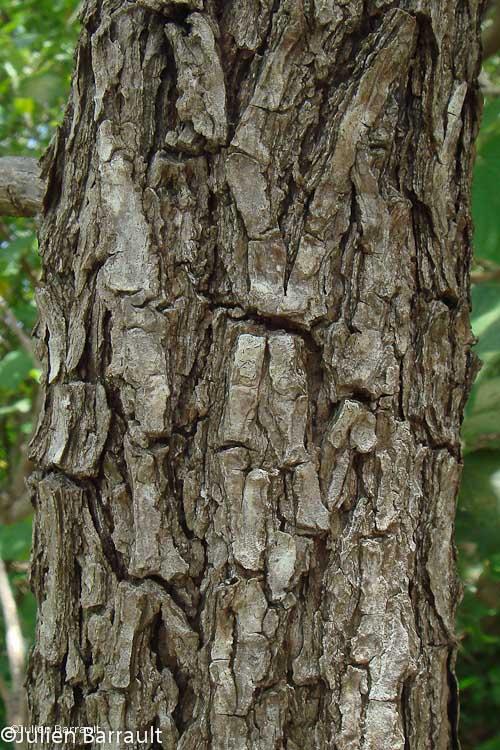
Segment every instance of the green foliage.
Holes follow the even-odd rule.
[[[33,362],[30,356],[22,350],[14,350],[5,355],[0,362],[0,389],[7,391],[16,391],[26,379],[33,368]]]
[[[31,518],[26,518],[18,522],[7,526],[0,526],[0,555],[4,561],[16,561],[21,562],[29,560],[31,545]]]
[[[75,13],[77,5],[74,0],[0,0],[0,149],[9,153],[32,153],[37,156],[50,138],[66,99],[77,28]]]
[[[500,406],[500,192],[500,96],[486,102],[478,146],[473,192],[473,210],[475,225],[475,263],[472,277],[478,281],[472,287],[472,326],[478,341],[475,350],[483,363],[469,400],[462,432],[465,457],[462,485],[458,505],[456,535],[459,551],[459,566],[464,585],[464,598],[459,611],[458,630],[461,644],[458,662],[458,672],[462,701],[461,732],[463,750],[500,750],[500,731],[498,727],[498,716],[500,712]],[[500,66],[497,60],[489,64],[489,73],[497,83],[499,78]]]
[[[500,139],[498,135],[498,126],[500,114],[500,97],[488,103],[485,109],[480,138],[478,142],[478,150],[475,169],[475,178],[473,192],[473,209],[476,225],[475,243],[481,258],[497,262],[500,243],[500,193],[498,189],[500,182]]]

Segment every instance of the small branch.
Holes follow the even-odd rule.
[[[487,59],[496,53],[500,48],[500,0],[493,0],[490,4],[490,19],[488,24],[484,30],[482,36],[483,60]]]
[[[0,523],[3,525],[8,525],[24,519],[32,513],[33,509],[28,491],[25,485],[25,480],[33,468],[32,464],[26,456],[27,446],[23,446],[24,455],[21,456],[18,468],[14,476],[11,486],[0,490]]]
[[[495,98],[500,96],[500,87],[496,86],[481,86],[481,90],[484,96],[487,97],[491,98]]]
[[[494,281],[500,281],[500,269],[496,270],[490,270],[471,272],[471,283],[482,283]]]
[[[4,298],[0,296],[0,319],[6,327],[18,340],[26,351],[32,358],[34,363],[38,362],[31,338],[26,334],[19,322],[8,306]]]
[[[17,216],[34,216],[41,212],[44,186],[40,176],[40,168],[36,159],[28,157],[9,157],[0,157],[0,215]]]
[[[14,468],[8,482],[0,488],[0,524],[8,525],[24,519],[33,512],[30,493],[26,485],[26,479],[33,470],[33,465],[28,455],[28,441],[24,440],[17,447],[17,457]],[[36,423],[41,406],[42,393],[39,389],[31,414],[32,422]]]
[[[492,26],[489,27],[484,34],[483,39],[483,60],[486,60],[497,52],[500,47],[500,19],[497,18]]]
[[[0,554],[0,601],[4,616],[7,652],[11,677],[11,687],[7,707],[7,718],[10,725],[22,725],[26,723],[26,698],[24,688],[25,645],[20,624],[17,607],[12,591],[3,559]]]
[[[28,454],[28,441],[23,441],[17,447],[17,458],[15,462],[15,466],[7,484],[0,488],[0,524],[8,525],[17,522],[30,515],[33,511],[30,494],[26,484],[26,479],[31,473],[34,468]],[[31,422],[35,425],[42,407],[43,393],[39,388],[36,398],[32,406],[31,415]]]

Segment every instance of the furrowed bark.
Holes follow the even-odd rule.
[[[44,271],[38,331],[45,368],[45,402],[32,448],[38,468],[31,482],[36,513],[32,581],[41,608],[28,685],[33,724],[163,729],[163,747],[181,750],[298,750],[413,750],[457,748],[454,616],[459,589],[454,566],[453,521],[461,465],[459,427],[475,365],[470,350],[468,279],[471,233],[469,193],[478,108],[479,5],[473,0],[370,2],[303,1],[185,2],[90,0],[86,3],[70,104],[43,168],[48,185],[41,239]]]

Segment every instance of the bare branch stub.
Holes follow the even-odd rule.
[[[40,175],[40,170],[37,159],[29,157],[8,156],[0,158],[0,215],[15,216],[36,216],[41,210],[44,187]]]

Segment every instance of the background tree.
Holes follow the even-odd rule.
[[[284,336],[287,329],[287,318],[290,317],[290,312],[286,310],[286,304],[291,305],[293,300],[284,300],[285,309],[279,310],[278,315],[282,316],[277,320],[272,320],[274,319],[269,320],[269,309],[259,309],[259,305],[262,307],[263,304],[269,305],[269,296],[270,295],[265,295],[265,290],[259,292],[258,285],[254,285],[253,291],[251,286],[249,291],[254,294],[253,298],[248,299],[244,300],[244,305],[243,303],[242,307],[244,311],[247,306],[251,311],[251,315],[257,315],[257,319],[254,320],[254,324],[257,326],[264,326],[266,332],[268,333],[268,325],[274,326],[276,327],[271,329],[275,332],[270,335],[274,336],[280,331],[282,326],[285,326],[285,328],[282,332]],[[368,28],[362,29],[356,27],[353,29],[348,30],[352,35],[347,37],[347,40],[344,40],[344,54],[346,54],[350,51],[352,52],[351,46],[356,42],[355,47],[358,48],[358,42],[359,44],[359,48],[362,52],[364,50],[368,55],[368,50],[370,49],[372,42],[374,45],[377,38],[377,34],[381,31],[381,27],[383,27],[384,16],[379,17],[375,14],[372,18],[370,23],[374,27],[369,29]],[[348,259],[351,252],[354,258],[358,257],[358,262],[361,257],[365,262],[365,256],[367,256],[369,261],[370,252],[368,247],[368,253],[366,248],[360,256],[360,248],[364,245],[364,241],[358,236],[362,232],[356,231],[356,227],[359,230],[364,230],[363,233],[366,234],[366,230],[364,226],[364,221],[366,221],[366,210],[369,214],[369,205],[367,210],[365,206],[365,214],[361,213],[360,218],[352,223],[350,230],[347,234],[353,235],[349,238],[347,236],[346,241],[345,248],[343,245],[343,251],[347,252],[347,257]],[[359,477],[363,478],[364,474],[369,473],[371,469],[370,461],[374,460],[377,461],[381,459],[377,454],[377,450],[373,451],[368,451],[366,455],[361,451],[354,449],[354,454],[362,454],[357,456],[356,461],[358,465],[350,468],[346,473],[351,477],[349,481],[353,481],[353,476],[356,484],[360,481]],[[318,529],[314,530],[314,534],[311,533],[311,529],[307,529],[307,527],[301,531],[300,522],[298,526],[299,532],[297,536],[299,540],[304,539],[307,543],[307,537],[311,536],[315,537],[315,541],[313,538],[313,543],[315,550],[322,542],[322,538],[323,534],[322,530]],[[298,341],[304,337],[307,337],[309,335],[307,331],[301,330],[304,326],[303,322],[299,320],[297,324],[297,319],[291,320],[291,325],[295,327],[291,330],[288,330],[288,333],[294,341]],[[389,102],[394,108],[398,104],[401,112],[401,104],[399,103],[398,94],[400,98],[402,92],[400,88],[395,84],[391,84],[392,88],[390,86],[389,91],[390,97]],[[335,81],[335,76],[332,81],[328,76],[327,84],[330,81],[331,89],[326,86],[325,87],[326,90],[324,95],[327,102],[329,100],[329,106],[333,107],[334,112],[337,105],[339,103],[335,101],[335,98],[332,102],[332,93],[333,85]],[[365,402],[371,400],[368,398],[366,398],[366,394],[356,392],[352,393],[343,394],[343,396],[347,395],[351,397],[349,400],[357,401],[365,408],[361,409],[364,411],[367,405]],[[361,190],[361,181],[356,192],[356,185],[353,189],[352,201],[348,201],[349,205],[352,205],[357,210],[362,211],[358,204],[360,199],[357,193],[361,193],[365,194],[367,190]],[[271,106],[271,115],[267,115],[272,118],[271,119],[279,121],[283,121],[283,117],[286,121],[286,112],[280,112],[279,109],[273,109]],[[345,95],[347,92],[347,97],[343,97],[349,99],[350,94],[349,93],[350,89],[348,84],[349,80],[347,76],[346,77],[347,86],[343,81],[337,82],[340,87],[340,93]],[[294,537],[295,535],[289,533],[290,529],[284,524],[290,523],[290,519],[284,516],[281,522],[283,525],[283,530],[279,531],[282,534]],[[332,67],[331,69],[335,70],[335,63],[337,62],[335,56],[335,46],[334,42],[338,43],[339,39],[334,38],[332,41],[333,46],[332,47],[332,54],[330,64]],[[342,512],[338,514],[340,518],[344,522],[348,520],[352,514],[348,508],[344,508]],[[297,472],[297,466],[303,465],[307,465],[307,461],[302,464],[293,464],[293,458],[291,467],[285,467],[284,473],[288,472],[292,474]],[[298,621],[303,621],[305,616],[301,615],[297,618],[297,610],[300,611],[301,609],[301,605],[298,606],[293,607],[293,611],[291,615],[292,625],[294,618],[300,619]],[[189,167],[185,165],[187,165],[190,161],[192,166],[193,158],[190,159],[186,159],[186,164],[183,165],[176,168],[179,172],[181,174]],[[349,375],[347,372],[347,381],[345,378],[345,372],[342,380],[342,372],[341,374],[341,381],[340,385],[345,388],[349,388],[348,377],[349,379]],[[309,694],[313,692],[313,688],[307,688],[307,682],[306,685],[298,688],[298,691],[307,694],[309,691]],[[338,371],[333,373],[326,373],[332,378],[334,383],[337,383],[339,380],[339,375]],[[229,186],[229,196],[232,196],[231,200],[234,207],[235,202],[238,209],[238,202],[234,195],[234,189],[231,194],[231,186]],[[342,452],[342,446],[333,445],[332,451],[335,456]],[[337,112],[338,119],[341,119],[347,115],[349,110],[348,106],[345,111]],[[284,222],[284,229],[280,226],[280,230],[283,235],[283,232],[286,238],[287,236],[287,231],[290,233],[292,230],[287,230],[287,226],[287,222]],[[275,169],[275,175],[281,178],[281,174],[278,168],[281,168],[279,164],[273,164],[273,169]],[[373,405],[370,405],[369,412],[374,411],[377,415],[382,405],[379,399],[378,409],[373,409]],[[316,341],[310,341],[306,338],[306,345],[312,345],[312,347],[319,345]],[[293,209],[295,195],[289,195],[290,203]],[[299,279],[298,289],[304,289],[304,283],[302,279]],[[275,30],[275,42],[279,37],[279,26],[277,26]],[[253,58],[254,62],[249,65],[249,72],[252,73],[252,64],[255,70],[255,55]],[[293,499],[294,495],[293,478],[290,492],[290,495]],[[356,34],[352,33],[353,31],[357,31],[359,35],[362,32],[361,36],[364,36],[363,41],[359,38],[357,38]],[[241,147],[241,144],[236,144],[237,150],[241,150],[242,153],[245,153],[245,149]],[[323,153],[322,150],[325,144],[318,142],[315,147],[321,146],[319,150]],[[202,144],[201,150],[204,154],[206,150],[211,150],[210,148],[206,149],[206,144]],[[188,434],[182,435],[186,440],[187,443],[190,443],[189,438],[192,437]],[[177,150],[183,151],[184,146],[179,147],[179,143],[177,141],[176,146]],[[253,251],[255,253],[259,249],[258,246],[251,249],[250,247],[250,255]],[[185,124],[186,121],[184,119],[184,130],[189,134],[189,128]],[[220,157],[216,156],[217,157],[208,157],[209,162],[213,159],[215,162]],[[252,57],[252,51],[251,49],[246,52],[249,58]],[[244,222],[245,217],[244,212],[240,215],[240,220]],[[425,96],[429,96],[430,89],[426,89],[426,93],[423,98],[425,102]],[[361,63],[364,58],[360,58],[362,59],[357,62],[360,66],[359,70],[362,70],[362,66]],[[299,496],[300,500],[300,492],[295,487],[295,494]],[[226,299],[221,306],[224,310],[227,303]],[[295,629],[300,631],[300,627],[301,623],[298,625],[294,625]],[[354,496],[356,496],[356,489],[347,494],[351,495],[353,493]],[[350,278],[350,275],[345,273],[345,268],[343,274],[346,278]],[[331,25],[331,19],[324,26],[319,28],[325,28],[330,23]],[[231,32],[230,36],[234,39],[238,38]],[[311,580],[311,573],[309,576],[305,576],[306,580]],[[270,357],[272,352],[271,345],[271,341],[269,347]],[[311,402],[313,405],[318,402],[311,398]],[[372,238],[371,243],[379,241],[376,236],[374,241]],[[280,251],[279,248],[273,252],[278,253],[278,260]],[[326,150],[323,156],[327,157],[329,151]],[[292,285],[287,287],[293,292],[293,282]],[[293,293],[288,293],[290,294],[284,295],[293,298]],[[359,671],[361,667],[357,666],[352,668]],[[224,63],[224,57],[221,53],[221,62]],[[267,303],[265,299],[263,303],[262,299],[263,294],[265,298],[267,296]],[[264,50],[262,48],[257,51],[261,54]],[[293,280],[292,275],[293,277],[293,272],[291,272],[289,278]],[[224,19],[222,19],[222,28],[224,28]],[[344,201],[344,197],[341,190],[340,194]],[[177,173],[175,176],[175,180],[179,179]],[[346,317],[345,309],[344,311],[342,317]],[[295,513],[295,517],[293,520],[296,524],[296,511]],[[235,472],[237,467],[233,467],[232,471]],[[235,613],[236,619],[238,619],[238,612]],[[264,236],[264,240],[260,240],[261,242],[268,240]],[[327,402],[327,398],[323,398],[323,402]],[[272,486],[273,493],[272,493],[274,497],[275,490]],[[188,41],[191,35],[189,33],[187,36]],[[362,185],[366,185],[366,174],[365,177],[365,181]],[[189,199],[189,196],[186,192],[185,197]],[[384,59],[384,54],[378,56]],[[354,103],[359,105],[359,99]],[[364,147],[366,147],[366,143],[361,142]],[[371,144],[370,153],[373,148],[373,144]],[[356,168],[356,171],[359,171],[359,164]],[[331,407],[325,407],[325,412]],[[370,454],[372,452],[376,455],[372,457]],[[236,588],[238,588],[238,584],[239,583],[235,582]],[[390,54],[386,54],[385,56],[390,58]],[[293,179],[289,184],[293,186]],[[301,255],[297,255],[298,260],[300,261],[300,256]],[[308,314],[314,314],[315,312],[314,310]],[[273,439],[270,440],[271,445],[273,445]],[[172,48],[175,53],[175,44]],[[377,139],[380,135],[377,130]],[[381,143],[378,143],[378,147],[381,148]],[[185,425],[182,425],[182,429],[186,430],[185,429]],[[314,654],[311,662],[314,663]],[[383,117],[388,117],[387,112]],[[336,151],[332,148],[333,155]],[[259,241],[259,239],[255,240],[254,239],[254,243]],[[282,48],[278,44],[278,50]],[[169,144],[169,148],[171,148],[173,144]],[[205,243],[204,248],[209,247]],[[264,430],[268,429],[264,424]],[[303,175],[304,179],[308,176],[307,175]],[[370,52],[373,54],[375,48]],[[351,72],[354,76],[355,70]],[[253,85],[251,78],[249,82]],[[335,299],[335,292],[333,292],[333,296]],[[447,303],[451,303],[449,299],[447,300]],[[270,408],[268,406],[267,409],[262,409],[265,411]],[[278,429],[279,434],[279,428],[275,428],[275,432]],[[304,448],[308,447],[306,442]],[[236,559],[236,566],[238,563],[238,559]],[[300,591],[302,597],[305,595]],[[267,67],[264,66],[264,73]],[[200,157],[197,158],[196,160],[200,161]],[[313,330],[313,337],[316,332]],[[193,32],[195,38],[197,38],[195,33]],[[407,123],[404,123],[405,127],[407,127]],[[333,135],[335,133],[335,129],[332,132]],[[389,243],[393,242],[393,237]],[[259,260],[259,256],[257,254],[257,260]],[[274,293],[272,288],[270,293]],[[320,341],[320,346],[324,343]],[[242,571],[238,571],[241,576]],[[279,12],[277,18],[279,21]],[[222,51],[225,49],[222,45]],[[393,51],[391,47],[389,52]],[[272,58],[273,54],[270,54],[271,59]],[[257,105],[257,108],[260,108],[260,105]],[[257,293],[257,299],[254,297]],[[355,351],[354,342],[352,342]],[[362,430],[364,429],[362,424],[361,426]],[[336,461],[339,459],[335,458],[333,459]],[[261,471],[265,471],[265,469],[260,469]],[[339,298],[338,292],[336,297]],[[255,90],[251,95],[255,94]],[[358,181],[362,179],[358,177]],[[300,262],[298,264],[300,270]],[[400,290],[398,290],[398,294],[400,294]],[[298,330],[294,329],[298,326]],[[356,334],[356,330],[355,332],[351,336]],[[155,15],[155,17],[158,22],[158,19]],[[224,34],[221,38],[224,39]],[[370,59],[369,54],[367,59]],[[423,66],[423,61],[420,61]],[[382,158],[379,154],[379,159]],[[462,162],[462,167],[465,166]],[[291,261],[295,260],[292,257]],[[329,295],[326,295],[327,300]],[[316,327],[313,324],[313,329]],[[321,391],[321,386],[318,390]],[[367,432],[370,432],[369,427]],[[283,468],[278,466],[278,469]],[[360,476],[359,471],[362,471]],[[288,224],[289,224],[291,220],[290,218]],[[305,287],[307,290],[307,283]],[[260,327],[258,331],[260,334]],[[251,470],[249,476],[252,474]],[[295,660],[299,659],[297,656]],[[314,679],[312,683],[314,686]],[[381,50],[383,53],[384,48]],[[271,608],[274,609],[275,605]],[[176,20],[180,20],[177,18],[176,16]],[[226,24],[227,22],[227,16],[226,18]],[[167,54],[169,49],[167,48]],[[382,107],[382,111],[385,109]],[[250,126],[246,128],[248,130]],[[175,207],[178,209],[179,211],[179,207]],[[292,224],[292,228],[293,230],[293,222]],[[371,262],[373,265],[373,259]],[[233,301],[231,300],[231,306]],[[295,313],[295,319],[297,316]],[[308,324],[306,323],[306,329]],[[320,329],[323,326],[319,326]],[[259,339],[259,336],[255,337]],[[261,335],[260,338],[264,338]],[[227,355],[230,352],[226,352]],[[358,426],[358,432],[359,430],[359,424]],[[271,479],[270,481],[276,481]],[[304,574],[302,574],[302,575],[304,579]],[[186,263],[185,259],[183,262]],[[221,44],[223,42],[218,42]],[[309,130],[311,129],[309,125]],[[278,200],[278,205],[280,202]],[[295,266],[297,267],[297,262]],[[197,290],[197,295],[199,292]],[[260,293],[260,298],[258,297]],[[322,429],[320,426],[320,431]],[[187,452],[189,453],[189,448]],[[280,627],[282,624],[280,622]],[[293,111],[290,114],[293,114]],[[362,217],[365,216],[365,219]],[[297,573],[294,574],[297,576]],[[301,649],[304,651],[304,648]],[[273,38],[271,35],[271,39]],[[295,101],[295,105],[297,104]],[[338,174],[337,172],[334,174]],[[181,209],[184,207],[180,207]],[[238,302],[240,301],[238,298]],[[328,320],[328,316],[326,319]],[[288,328],[290,327],[288,324]],[[305,369],[307,370],[307,366]],[[356,427],[356,423],[354,426]],[[367,499],[371,499],[370,497]],[[373,130],[373,123],[372,128]],[[299,249],[300,251],[300,244]],[[417,257],[418,259],[418,252]],[[415,66],[418,67],[418,65]],[[293,110],[293,107],[291,109]],[[332,156],[332,154],[329,155]],[[295,174],[294,177],[295,180]],[[292,236],[292,234],[289,235]],[[193,239],[190,240],[193,241]],[[244,242],[241,243],[244,244]],[[274,317],[274,311],[273,314]],[[358,340],[361,341],[361,339]],[[370,396],[370,394],[367,395]],[[362,397],[365,396],[365,398]],[[320,401],[320,399],[317,400]],[[286,482],[285,485],[286,488]]]

